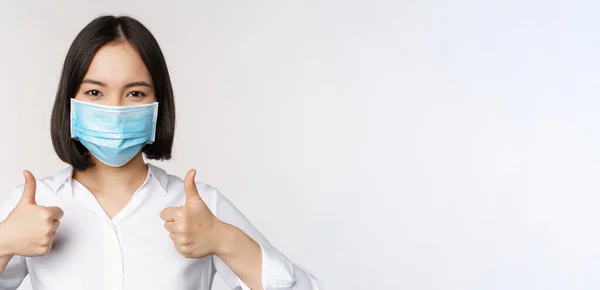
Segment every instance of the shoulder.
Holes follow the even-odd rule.
[[[167,181],[168,185],[166,190],[168,194],[185,194],[184,189],[184,185],[183,178],[175,175],[168,174],[167,177],[168,177]],[[201,182],[196,181],[196,187],[199,193],[202,197],[212,195],[218,193],[218,189],[208,184]]]
[[[72,175],[72,169],[70,166],[59,171],[52,175],[39,177],[40,175],[32,171],[36,182],[36,202],[40,205],[52,204],[56,202],[56,197],[63,189],[63,184],[67,182]],[[5,211],[12,211],[22,196],[25,184],[23,179],[22,182],[6,191],[0,194],[0,218],[2,218]]]
[[[63,184],[68,182],[72,176],[73,172],[73,168],[70,166],[60,170],[53,175],[41,177],[41,179],[34,171],[32,173],[36,179],[36,194],[40,193],[44,194],[48,192],[52,192],[57,193]],[[16,191],[21,192],[24,187],[24,182],[16,186]]]
[[[21,183],[17,185],[10,188],[1,194],[0,195],[0,221],[4,220],[8,215],[16,206],[20,200],[22,196],[24,188],[25,183]],[[36,200],[39,196],[38,192],[44,192],[48,191],[47,183],[51,182],[51,177],[40,178],[36,178]]]
[[[23,186],[14,187],[6,193],[3,193],[0,197],[0,221],[3,221],[8,215],[16,206],[22,196],[22,192]]]
[[[67,168],[60,171],[53,175],[40,178],[36,176],[35,172],[32,172],[36,178],[36,197],[40,195],[44,195],[50,192],[55,192],[67,179],[67,177],[71,176],[72,168]],[[0,195],[0,204],[3,208],[11,204],[16,204],[21,197],[25,185],[23,180],[23,182],[12,187],[6,192]]]
[[[176,196],[179,199],[185,200],[184,182],[182,177],[168,173],[164,170],[155,166],[153,166],[154,173],[153,173],[168,195]],[[200,182],[196,180],[196,187],[199,194],[209,208],[214,212],[223,198],[224,198],[216,187],[206,183]],[[163,171],[161,173],[157,170]]]

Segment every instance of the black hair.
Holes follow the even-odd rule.
[[[171,158],[172,147],[175,127],[175,109],[173,92],[166,62],[157,41],[148,29],[138,21],[128,16],[100,16],[89,23],[76,37],[70,47],[65,59],[51,116],[51,136],[54,149],[61,160],[73,166],[75,170],[81,171],[93,166],[88,150],[78,141],[71,138],[70,125],[70,99],[74,98],[96,52],[106,44],[125,41],[130,43],[140,55],[150,74],[154,85],[156,99],[159,104],[156,133],[154,143],[146,145],[142,150],[148,159],[167,160]]]

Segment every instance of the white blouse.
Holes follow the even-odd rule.
[[[228,267],[223,261],[213,255],[198,259],[185,258],[178,253],[158,213],[167,207],[184,205],[185,201],[182,179],[168,174],[162,169],[149,164],[149,171],[145,182],[134,194],[129,203],[111,220],[89,190],[72,178],[72,167],[67,168],[52,177],[37,180],[36,200],[39,205],[60,207],[64,212],[51,251],[42,257],[13,257],[0,278],[0,290],[16,290],[28,273],[34,290],[128,290],[132,289],[173,290],[211,289],[215,273],[219,274],[232,289],[249,289]],[[303,269],[294,264],[274,248],[230,202],[214,188],[205,184],[197,183],[197,189],[210,210],[221,220],[239,228],[255,240],[262,247],[262,281],[265,289],[319,289],[316,279]],[[0,221],[5,219],[16,205],[22,195],[23,186],[19,186],[0,206]]]

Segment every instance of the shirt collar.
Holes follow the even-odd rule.
[[[166,194],[169,192],[167,191],[168,185],[168,175],[164,169],[163,171],[163,169],[148,163],[147,163],[149,170],[149,175],[151,175],[159,184],[164,193]]]
[[[74,167],[70,166],[60,171],[54,176],[52,178],[49,184],[54,192],[57,193],[61,186],[66,183],[70,184],[72,180],[73,172],[73,168]],[[148,163],[148,175],[156,180],[165,194],[169,192],[167,190],[168,184],[168,176],[165,170],[153,165]]]
[[[52,180],[49,184],[54,192],[57,193],[61,186],[65,183],[70,183],[72,178],[73,167],[71,166],[70,166],[60,171],[54,176],[53,175]]]

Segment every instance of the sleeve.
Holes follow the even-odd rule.
[[[23,280],[28,274],[25,257],[21,256],[14,256],[10,261],[2,275],[0,277],[0,290],[16,290],[21,284]],[[22,191],[22,187],[17,187],[10,195],[2,199],[0,203],[0,221],[4,221],[17,204],[21,197]]]
[[[212,206],[214,214],[222,221],[237,227],[253,239],[260,245],[262,252],[262,283],[265,290],[277,289],[286,290],[317,290],[321,289],[316,279],[308,272],[302,268],[294,264],[286,257],[271,245],[266,239],[248,220],[230,201],[214,189],[212,196]],[[219,258],[213,255],[213,260],[216,271],[232,289],[251,290],[243,281]]]

